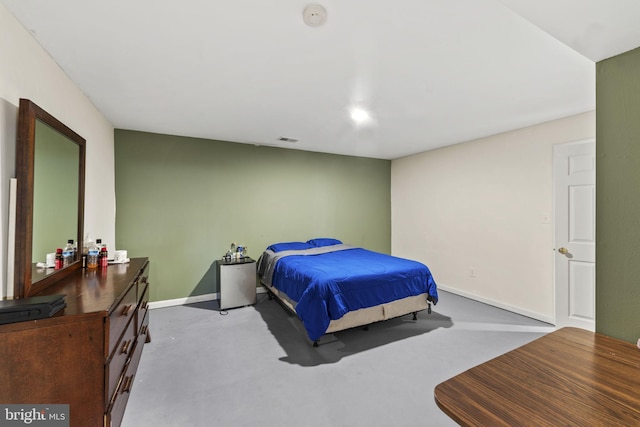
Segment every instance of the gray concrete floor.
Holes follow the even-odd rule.
[[[410,315],[371,325],[367,331],[358,328],[324,336],[318,348],[313,348],[299,320],[286,311],[279,303],[259,293],[257,305],[220,312],[216,301],[151,310],[150,327],[152,342],[145,346],[123,421],[122,427],[171,426],[350,426],[456,426],[435,404],[433,390],[437,384],[472,367],[533,340],[555,329],[551,325],[442,291],[439,302],[431,314],[420,312],[415,322]]]

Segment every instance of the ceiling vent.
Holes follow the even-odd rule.
[[[298,142],[298,139],[286,137],[280,137],[279,136],[278,141],[284,142],[288,142],[293,143]]]

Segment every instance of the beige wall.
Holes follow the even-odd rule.
[[[440,288],[552,323],[554,319],[552,145],[595,137],[595,112],[575,116],[478,140],[398,159],[392,162],[392,254],[423,261],[430,267]]]
[[[0,274],[4,290],[6,282],[7,262],[8,252],[13,250],[7,246],[7,227],[9,215],[8,198],[9,179],[15,176],[15,126],[20,98],[28,98],[49,112],[87,140],[86,159],[87,163],[85,213],[85,230],[109,243],[115,242],[115,201],[113,127],[41,47],[27,30],[21,26],[4,6],[0,5],[0,92],[0,141],[3,159],[0,163],[1,188],[2,244],[0,251],[2,262]]]

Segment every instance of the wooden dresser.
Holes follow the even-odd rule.
[[[69,404],[70,427],[116,426],[120,425],[141,355],[144,343],[150,341],[148,308],[149,290],[148,275],[149,263],[147,258],[134,258],[129,264],[110,265],[106,268],[94,270],[79,269],[61,281],[51,286],[41,294],[65,294],[67,306],[61,313],[46,319],[0,325],[0,402],[20,404]]]

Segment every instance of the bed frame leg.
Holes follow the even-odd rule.
[[[413,313],[413,320],[416,321],[417,319],[417,312],[413,312],[412,315]]]
[[[313,342],[313,347],[316,348],[319,346],[318,343],[317,339],[316,341]]]
[[[432,304],[428,303],[428,314],[431,314],[432,312],[431,305]]]

